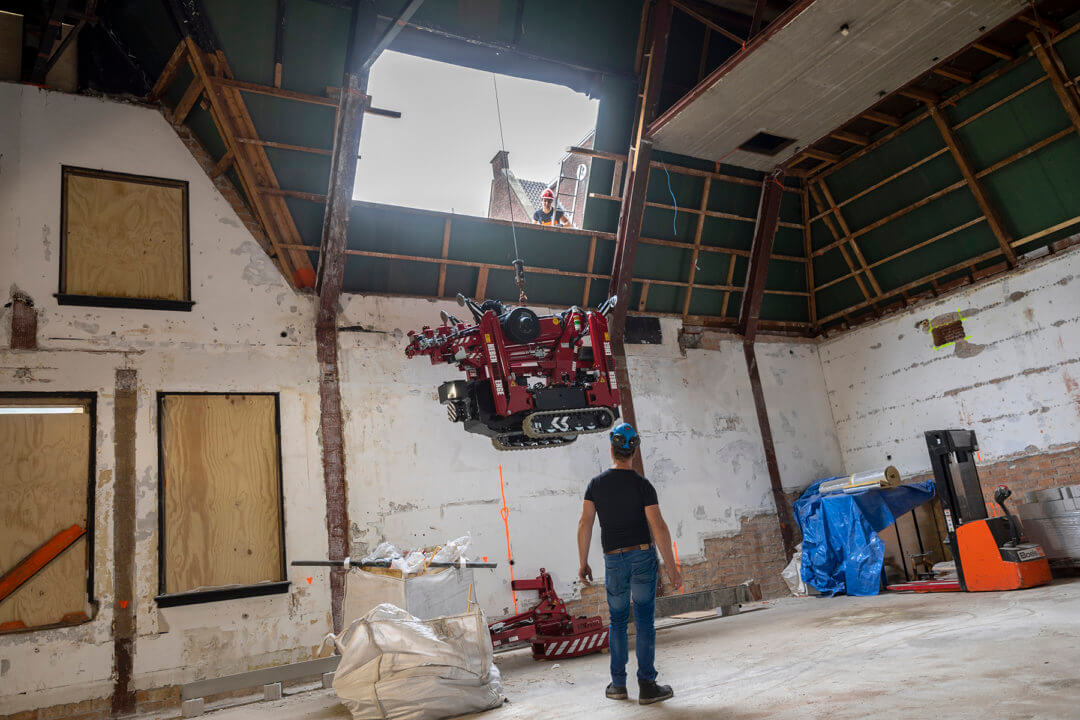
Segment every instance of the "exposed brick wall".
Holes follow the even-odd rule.
[[[780,574],[787,564],[776,515],[768,513],[742,518],[740,532],[729,536],[706,539],[704,543],[705,559],[693,564],[681,563],[684,592],[693,592],[719,587],[733,586],[755,579],[760,585],[764,599],[790,595],[789,591]],[[582,589],[580,598],[567,602],[568,610],[575,615],[600,615],[607,623],[608,613],[605,587],[601,581]],[[593,568],[598,580],[602,580],[603,568]],[[665,592],[671,592],[665,575],[663,579]]]
[[[1008,503],[1010,509],[1027,501],[1027,495],[1030,491],[1080,484],[1080,443],[1050,452],[1014,457],[987,464],[976,463],[987,511],[992,518],[1001,514],[1001,510],[994,501],[994,491],[1001,485],[1008,485],[1013,494]],[[919,475],[915,480],[933,480],[933,474]]]
[[[112,702],[110,697],[102,697],[84,701],[36,709],[9,715],[0,716],[0,720],[108,720],[111,716],[111,706]],[[180,703],[180,686],[168,686],[160,688],[136,691],[136,713],[140,715],[178,710]]]

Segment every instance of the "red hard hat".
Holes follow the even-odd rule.
[[[541,199],[554,199],[554,193],[550,188],[546,188],[541,194]]]

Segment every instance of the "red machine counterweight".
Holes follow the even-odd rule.
[[[439,401],[447,406],[450,421],[463,423],[467,431],[488,436],[498,450],[514,450],[560,446],[574,441],[578,435],[606,431],[618,417],[619,395],[605,313],[613,307],[615,298],[611,298],[597,311],[587,311],[575,306],[556,314],[540,316],[527,307],[507,307],[497,300],[486,300],[482,305],[458,295],[459,302],[470,310],[476,323],[470,325],[442,312],[443,326],[408,332],[407,357],[429,356],[433,364],[454,364],[467,375],[465,380],[448,381],[439,387]]]
[[[511,644],[529,642],[532,647],[533,658],[539,660],[551,660],[575,657],[600,651],[608,647],[608,629],[599,616],[587,617],[572,617],[567,611],[565,605],[555,592],[551,576],[542,567],[539,576],[531,580],[514,580],[512,584],[513,590],[534,590],[539,593],[540,603],[529,611],[514,615],[489,625],[493,645],[496,649]]]

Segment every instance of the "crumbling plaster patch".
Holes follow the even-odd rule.
[[[39,312],[39,351],[7,351],[9,314],[0,336],[0,390],[87,391],[97,392],[94,554],[96,614],[90,622],[75,627],[0,636],[0,656],[12,669],[0,678],[0,708],[14,712],[108,695],[112,691],[113,515],[113,397],[117,367],[131,368],[137,373],[136,450],[136,597],[137,638],[135,685],[140,690],[309,658],[328,628],[328,573],[287,570],[294,589],[288,594],[166,609],[158,609],[158,501],[156,404],[158,391],[279,392],[287,558],[324,558],[327,546],[320,454],[314,428],[318,427],[317,364],[315,360],[312,298],[298,295],[257,256],[258,247],[158,111],[0,82],[0,157],[0,254],[15,261],[0,264],[0,288],[16,283],[33,297]],[[188,180],[190,202],[192,309],[191,313],[59,306],[54,299],[58,270],[56,226],[61,164]],[[184,657],[184,648],[213,632],[231,632],[234,642],[227,652]],[[43,242],[43,225],[49,225],[50,251]]]
[[[1080,288],[1068,281],[1080,271],[1080,253],[1074,249],[1043,259],[1022,270],[976,287],[966,288],[946,298],[854,330],[821,343],[820,353],[847,473],[892,463],[905,473],[921,473],[930,469],[923,431],[949,427],[971,427],[978,435],[983,462],[1021,453],[1038,452],[1080,437],[1079,408],[1067,391],[1065,379],[1080,362]],[[936,350],[926,331],[930,322],[956,315],[958,307],[969,340]],[[922,332],[897,333],[913,325]],[[870,349],[883,343],[885,352]]]
[[[560,451],[495,452],[487,440],[448,422],[434,392],[438,384],[459,374],[451,365],[432,366],[426,358],[403,361],[404,331],[438,323],[439,310],[458,311],[454,303],[351,295],[345,299],[341,325],[361,326],[367,331],[342,333],[340,342],[342,403],[352,410],[345,425],[352,533],[369,547],[384,539],[407,545],[437,544],[470,530],[475,554],[499,558],[499,570],[476,572],[477,599],[489,613],[500,614],[510,598],[499,490],[499,464],[503,468],[516,577],[530,577],[543,567],[553,574],[559,592],[570,598],[577,593],[576,525],[587,480],[611,464],[604,435],[585,436]],[[741,517],[775,511],[741,344],[729,339],[716,342],[714,350],[687,350],[684,357],[677,344],[679,321],[662,318],[663,344],[627,346],[628,362],[647,475],[657,488],[663,511],[684,556],[701,556],[705,538],[738,533]],[[762,343],[759,355],[785,485],[800,487],[819,477],[839,472],[841,462],[815,345],[800,343]],[[590,559],[594,568],[603,565],[597,540]],[[803,390],[797,394],[780,387],[780,381]]]

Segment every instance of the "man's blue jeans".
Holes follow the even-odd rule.
[[[658,561],[654,547],[648,549],[605,555],[605,579],[610,618],[609,649],[612,681],[615,686],[626,687],[626,666],[628,658],[627,624],[632,600],[636,635],[637,677],[641,680],[654,681],[657,675],[654,665],[655,649],[655,637],[654,616],[658,569]]]

